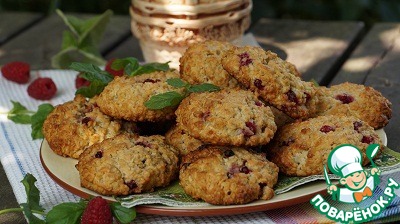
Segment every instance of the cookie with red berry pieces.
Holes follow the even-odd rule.
[[[178,164],[178,151],[171,146],[165,143],[164,137],[159,135],[147,136],[147,137],[129,134],[121,134],[112,138],[91,146],[82,153],[76,166],[80,176],[81,186],[103,195],[124,195],[148,192],[152,192],[155,188],[167,186],[174,180],[178,178],[179,169]]]
[[[278,130],[272,142],[266,148],[266,153],[269,160],[277,165],[282,173],[289,176],[299,176],[322,175],[324,166],[331,151],[336,147],[343,144],[350,144],[355,146],[362,151],[363,159],[363,165],[367,165],[369,161],[366,156],[366,148],[371,144],[379,144],[383,147],[381,140],[372,127],[365,122],[355,117],[337,116],[330,115],[326,116],[321,116],[304,121],[295,122],[284,126]]]
[[[169,129],[165,135],[166,141],[166,142],[174,147],[179,150],[181,156],[186,154],[197,149],[204,144],[203,142],[193,137],[187,133],[184,129],[179,126],[181,125],[174,125],[170,130]]]
[[[392,117],[391,102],[387,99],[379,92],[371,87],[347,82],[341,84],[330,86],[332,87],[318,87],[318,94],[320,98],[320,105],[318,113],[320,115],[349,115],[357,117],[366,122],[375,129],[381,128],[387,125],[391,117]]]
[[[15,61],[6,64],[1,67],[1,72],[3,76],[4,77],[9,80],[20,84],[24,84],[28,82],[30,78],[30,66],[28,63],[19,61]]]
[[[271,109],[256,98],[252,92],[246,90],[232,89],[225,89],[215,92],[193,93],[183,100],[176,111],[176,121],[188,134],[208,144],[242,146],[256,146],[266,144],[270,141],[277,129]]]
[[[184,53],[180,59],[180,72],[181,78],[191,84],[195,84],[210,83],[220,87],[221,88],[234,88],[239,86],[237,80],[230,75],[221,65],[221,60],[225,53],[227,51],[233,47],[232,43],[217,41],[209,40],[204,42],[192,44]]]
[[[181,163],[179,176],[180,184],[186,193],[196,199],[201,199],[208,203],[216,205],[224,205],[245,204],[260,199],[266,200],[271,199],[274,195],[273,187],[277,183],[279,170],[277,166],[266,159],[264,154],[255,153],[244,148],[212,146],[206,146],[198,150],[193,151],[184,156]]]
[[[302,81],[297,75],[297,71],[292,64],[281,59],[274,53],[270,51],[265,51],[259,47],[244,46],[246,47],[236,47],[226,53],[222,60],[222,64],[225,70],[239,81],[245,87],[258,94],[265,101],[295,119],[305,119],[311,117],[316,113],[318,99],[315,95],[316,91],[314,83]]]
[[[95,98],[88,100],[84,97],[78,94],[73,100],[56,106],[54,110],[48,115],[44,122],[42,130],[45,138],[48,142],[50,147],[56,154],[67,157],[78,158],[81,153],[89,146],[95,143],[103,141],[105,139],[113,137],[118,134],[123,130],[123,125],[122,121],[113,118],[101,112],[95,102]]]
[[[132,77],[127,76],[115,77],[104,89],[98,98],[97,103],[101,110],[106,114],[113,117],[133,121],[143,122],[147,121],[152,122],[171,120],[175,118],[174,113],[176,108],[168,107],[163,109],[155,110],[149,109],[145,106],[145,102],[155,95],[171,91],[183,92],[183,88],[176,88],[170,85],[165,81],[168,79],[175,78],[179,78],[179,73],[173,70],[165,72],[159,71]]]

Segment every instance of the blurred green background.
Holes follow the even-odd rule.
[[[278,18],[303,19],[316,20],[353,20],[364,21],[367,25],[371,25],[376,22],[389,21],[400,21],[400,0],[253,0],[254,5],[252,15],[253,22],[257,20],[261,17]],[[5,10],[20,11],[31,11],[40,12],[48,14],[53,12],[57,8],[67,12],[101,13],[108,9],[113,10],[115,14],[128,14],[128,8],[130,4],[130,0],[0,0],[0,12]]]

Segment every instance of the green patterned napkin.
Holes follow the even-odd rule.
[[[174,181],[170,186],[156,190],[155,192],[143,194],[131,195],[127,197],[117,198],[124,206],[129,207],[148,204],[160,204],[169,206],[190,207],[209,206],[208,203],[201,201],[196,201],[184,192],[178,181]],[[324,175],[316,175],[305,177],[288,177],[280,174],[276,187],[275,185],[275,195],[282,194],[307,183],[318,180],[324,180]],[[381,169],[381,175],[400,171],[400,154],[386,147],[385,147],[379,158],[375,160],[375,165]],[[329,174],[329,179],[339,179],[339,177],[333,174]]]

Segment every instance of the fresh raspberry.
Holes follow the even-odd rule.
[[[51,78],[38,78],[32,82],[28,87],[27,91],[29,96],[39,100],[48,100],[52,98],[56,93],[57,92],[57,88],[55,84]]]
[[[109,60],[108,60],[105,67],[105,71],[106,71],[114,76],[122,76],[124,73],[124,69],[119,70],[115,70],[111,68],[111,66],[113,62],[116,59],[111,59]]]
[[[79,73],[76,77],[75,81],[75,85],[76,89],[78,89],[85,86],[89,86],[91,82],[79,76],[81,75]]]
[[[30,77],[30,65],[24,62],[16,61],[15,62],[11,62],[6,64],[2,66],[1,71],[4,77],[9,80],[20,84],[23,84],[28,82]]]
[[[81,220],[81,224],[112,224],[113,218],[110,206],[106,200],[99,196],[96,197],[90,200],[82,215]]]

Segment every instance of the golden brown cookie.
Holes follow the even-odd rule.
[[[376,129],[382,128],[388,124],[390,118],[392,117],[391,102],[386,99],[383,95],[372,87],[346,82],[341,84],[330,86],[332,87],[319,87],[318,92],[320,99],[320,107],[318,113],[320,115],[343,115],[354,116],[366,122],[371,126]]]
[[[227,71],[222,67],[221,60],[224,55],[229,49],[233,48],[232,44],[228,42],[213,41],[209,40],[204,42],[193,44],[187,49],[180,59],[180,74],[181,78],[191,84],[195,84],[210,83],[220,87],[221,88],[233,88],[238,87],[238,83],[236,79],[229,75]]]
[[[204,144],[203,142],[189,135],[185,130],[180,127],[180,125],[175,125],[165,134],[166,142],[174,147],[179,150],[181,156],[185,155],[190,152],[196,150],[202,145]]]
[[[381,140],[372,127],[365,122],[357,118],[353,117],[337,116],[329,115],[312,118],[306,121],[292,123],[284,126],[278,130],[272,142],[268,145],[266,150],[267,158],[279,166],[280,172],[286,175],[293,176],[300,176],[319,175],[323,174],[323,168],[331,151],[338,146],[344,144],[351,144],[360,149],[363,153],[363,165],[370,163],[365,154],[366,149],[369,144],[382,144]]]
[[[245,90],[231,89],[226,89],[216,92],[193,93],[183,100],[176,111],[177,123],[189,134],[195,138],[207,143],[217,145],[252,146],[267,144],[273,136],[276,130],[276,126],[273,115],[270,108],[266,106],[260,101],[250,92]]]
[[[42,130],[45,138],[48,142],[50,147],[56,154],[67,157],[78,158],[85,148],[95,143],[101,142],[105,139],[113,137],[121,132],[124,125],[127,128],[135,128],[135,123],[126,123],[125,125],[119,120],[111,117],[101,112],[96,103],[96,98],[87,101],[83,96],[77,95],[74,100],[59,105],[49,114],[44,122]]]
[[[201,149],[193,151],[184,156],[182,160],[179,177],[181,185],[187,194],[191,195],[194,199],[201,199],[211,204],[221,205],[244,204],[259,199],[268,200],[274,196],[273,186],[277,183],[278,175],[278,167],[274,164],[266,159],[264,154],[258,154],[247,150],[243,148],[236,148],[212,146],[206,146]]]
[[[145,137],[136,135],[126,134],[122,134],[115,137],[93,145],[87,149],[84,153],[82,153],[76,166],[80,176],[81,186],[103,195],[125,195],[134,193],[151,192],[157,187],[163,187],[169,185],[171,181],[178,177],[178,152],[172,147],[165,143],[164,137],[157,135]]]
[[[160,110],[151,110],[145,107],[144,103],[149,100],[151,96],[171,91],[182,92],[182,89],[178,89],[171,86],[166,82],[167,79],[174,78],[179,78],[179,74],[175,71],[161,72],[155,72],[132,77],[125,76],[117,77],[107,85],[99,96],[97,102],[100,108],[104,113],[116,118],[124,119],[132,121],[149,121],[154,122],[159,121],[170,120],[174,118],[174,114],[175,108],[168,107]]]
[[[255,92],[264,100],[278,109],[282,111],[291,117],[297,119],[305,119],[315,115],[318,99],[315,95],[316,91],[313,83],[302,81],[297,75],[297,71],[292,64],[281,59],[274,53],[270,51],[265,51],[259,47],[245,46],[247,47],[236,47],[228,51],[222,60],[222,64],[225,70],[239,81],[245,87]]]

